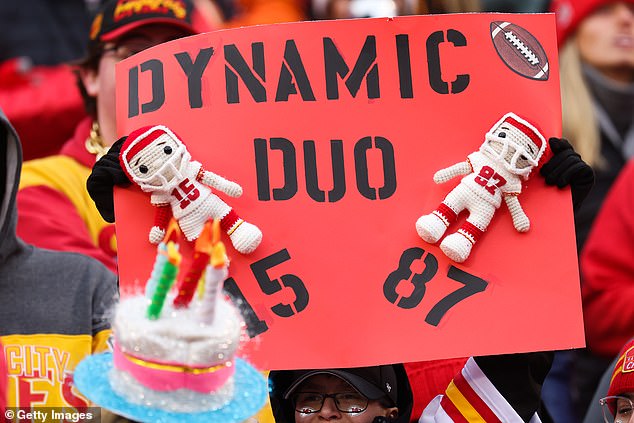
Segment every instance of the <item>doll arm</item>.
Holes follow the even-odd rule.
[[[530,222],[527,216],[523,210],[519,201],[517,195],[511,194],[506,194],[504,198],[512,217],[514,228],[519,232],[527,232],[530,227]]]
[[[159,244],[164,238],[167,226],[172,216],[171,209],[168,204],[163,204],[159,205],[155,205],[156,207],[155,220],[154,225],[151,229],[149,235],[149,239],[150,243],[155,244]]]
[[[463,162],[457,163],[449,167],[440,170],[435,173],[433,178],[434,182],[438,184],[446,182],[452,179],[457,176],[465,175],[470,173],[474,170],[468,160]]]
[[[230,181],[212,172],[206,170],[201,167],[197,179],[204,184],[223,192],[231,197],[240,197],[242,194],[242,187],[238,184],[232,181]]]

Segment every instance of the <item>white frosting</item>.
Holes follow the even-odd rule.
[[[195,300],[186,308],[174,309],[171,304],[171,298],[167,298],[160,316],[157,320],[147,319],[146,312],[150,301],[142,295],[121,300],[117,308],[113,326],[116,341],[123,352],[143,359],[165,363],[173,363],[188,366],[210,366],[231,360],[240,343],[242,320],[236,308],[219,297],[216,304],[216,316],[211,324],[202,323],[199,318],[201,303]]]

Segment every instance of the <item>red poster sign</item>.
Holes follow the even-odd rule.
[[[419,237],[414,224],[421,215],[432,212],[460,179],[435,185],[434,172],[463,160],[483,143],[486,132],[507,112],[513,112],[536,125],[547,138],[562,133],[554,15],[465,14],[283,24],[214,32],[174,41],[141,53],[120,63],[117,68],[117,120],[121,135],[149,124],[166,124],[184,139],[193,158],[210,170],[240,184],[245,192],[239,199],[218,194],[246,220],[257,225],[265,235],[260,247],[251,255],[240,255],[224,238],[232,262],[226,288],[242,305],[252,338],[242,352],[263,369],[350,366],[462,356],[579,347],[584,343],[570,193],[549,187],[536,175],[525,184],[519,199],[532,225],[526,234],[515,231],[509,210],[503,203],[467,261],[457,264]],[[134,187],[116,192],[117,231],[122,291],[145,285],[157,250],[147,241],[154,211],[147,195]]]

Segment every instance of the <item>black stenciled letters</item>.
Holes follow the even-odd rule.
[[[426,44],[430,86],[437,92],[441,94],[449,94],[449,84],[441,79],[441,67],[439,50],[438,45],[444,41],[444,35],[442,31],[437,31],[428,36]],[[451,83],[451,94],[459,93],[465,90],[469,83],[471,77],[467,74],[457,75],[456,80]],[[447,32],[447,40],[452,43],[457,47],[466,46],[466,39],[463,34],[458,31],[450,28]]]
[[[128,80],[129,84],[128,91],[128,118],[133,117],[139,115],[139,76],[138,67],[135,66],[129,69],[129,75]]]
[[[283,249],[253,263],[250,267],[261,291],[268,296],[278,293],[284,288],[289,288],[293,291],[295,298],[291,304],[278,303],[269,309],[278,316],[285,318],[291,317],[305,310],[309,302],[309,294],[303,282],[298,276],[291,274],[285,274],[276,279],[272,279],[268,272],[274,267],[291,259],[288,249]],[[245,297],[235,280],[230,276],[224,283],[224,289],[244,314],[248,333],[251,338],[265,332],[269,329],[265,321],[260,318]]]
[[[187,77],[188,91],[188,95],[190,108],[202,108],[202,75],[208,64],[210,59],[214,52],[214,48],[208,48],[200,49],[194,63],[188,53],[184,52],[175,54],[177,60]]]
[[[352,96],[355,98],[365,77],[369,99],[380,98],[379,79],[379,74],[376,49],[376,37],[371,35],[367,36],[358,59],[350,75],[346,78],[349,72],[349,68],[342,57],[332,39],[328,37],[323,38],[327,98],[331,100],[339,98],[338,77],[345,78],[345,84]]]
[[[270,149],[282,151],[283,155],[284,187],[273,189],[273,199],[277,201],[287,200],[293,197],[297,192],[297,176],[295,147],[290,141],[284,138],[270,138]],[[254,140],[254,148],[256,164],[256,171],[258,187],[258,199],[262,201],[270,201],[270,195],[269,170],[269,165],[267,149],[267,139],[258,138]]]
[[[413,89],[412,80],[411,63],[409,47],[409,38],[407,34],[400,34],[396,36],[397,58],[399,77],[400,98],[413,98]]]
[[[345,173],[343,150],[343,144],[341,140],[331,140],[331,159],[333,174],[333,189],[328,192],[328,202],[335,202],[343,198],[346,190]],[[314,140],[306,140],[304,143],[304,161],[307,191],[311,198],[318,202],[325,202],[325,192],[319,188],[315,146]]]
[[[141,113],[148,113],[158,110],[164,104],[165,100],[164,74],[162,61],[155,59],[151,59],[141,64],[140,67],[141,72],[151,71],[151,76],[152,98],[150,102],[141,105]],[[133,67],[129,71],[128,112],[128,117],[133,117],[139,115],[139,73],[137,67]]]
[[[226,62],[225,69],[226,90],[227,102],[231,104],[240,102],[238,87],[238,75],[242,80],[253,98],[257,103],[266,102],[267,98],[266,91],[264,84],[265,80],[265,70],[264,47],[263,42],[259,42],[251,44],[253,67],[253,72],[237,48],[234,44],[224,45],[224,53]],[[259,78],[259,80],[254,73],[255,72]]]
[[[231,276],[224,281],[224,289],[229,295],[232,300],[240,309],[244,317],[247,328],[248,335],[252,338],[268,330],[268,326],[265,321],[261,320],[257,315],[255,311],[245,297],[238,285]]]
[[[315,101],[315,97],[300,55],[294,40],[287,40],[284,53],[284,61],[282,64],[275,101],[288,101],[290,94],[297,94],[297,88],[299,88],[303,101]]]
[[[302,280],[295,275],[289,274],[282,275],[279,279],[271,279],[267,272],[270,269],[286,261],[290,260],[290,256],[287,249],[283,249],[254,263],[250,267],[263,293],[267,295],[272,295],[280,291],[285,287],[292,289],[295,295],[295,299],[292,304],[287,304],[279,303],[270,308],[272,312],[281,317],[290,317],[302,311],[307,307],[309,300],[309,294]]]
[[[373,139],[370,137],[364,137],[356,143],[354,150],[357,187],[360,193],[365,197],[371,200],[377,200],[377,190],[369,186],[369,175],[367,161],[367,150],[373,147],[372,143]],[[378,199],[386,199],[393,195],[396,189],[396,173],[394,153],[394,149],[391,143],[384,137],[377,136],[374,139],[375,146],[382,151],[384,179],[384,186],[378,189]]]
[[[386,300],[400,308],[409,309],[418,306],[424,297],[427,288],[426,284],[432,280],[438,271],[438,262],[434,254],[428,253],[424,259],[425,268],[422,272],[412,275],[411,265],[414,261],[422,258],[425,251],[418,247],[412,247],[403,252],[399,260],[398,268],[388,275],[383,286],[383,293]],[[483,292],[489,283],[452,265],[448,268],[447,277],[464,285],[464,286],[448,294],[432,307],[425,318],[425,322],[433,326],[437,326],[448,311],[459,302],[479,292]],[[411,280],[414,289],[408,297],[399,297],[397,288],[401,282]]]
[[[424,258],[425,268],[421,273],[414,274],[410,283],[415,287],[409,297],[401,297],[400,300],[396,289],[401,281],[408,281],[412,275],[410,267],[414,260],[420,259],[425,252],[422,248],[414,247],[404,251],[399,260],[399,265],[397,269],[388,275],[383,288],[385,299],[403,309],[410,309],[416,307],[424,297],[426,290],[425,284],[431,280],[435,275],[438,269],[438,263],[436,257],[429,253]]]
[[[354,149],[355,171],[357,186],[360,194],[364,197],[371,200],[383,200],[389,198],[395,193],[397,185],[394,149],[390,141],[381,136],[373,137],[367,136],[360,139],[355,145]],[[284,187],[273,189],[273,201],[289,200],[296,194],[298,189],[295,146],[287,138],[270,138],[270,148],[283,151]],[[262,201],[271,201],[270,179],[267,140],[262,138],[255,138],[254,147],[258,188],[258,199]],[[344,156],[342,140],[331,140],[331,160],[333,176],[333,189],[328,192],[328,202],[336,202],[342,199],[346,191]],[[307,139],[303,144],[305,174],[308,194],[314,200],[318,202],[326,202],[325,192],[319,188],[315,142]],[[382,151],[382,160],[384,185],[378,189],[370,187],[367,157],[367,151],[375,147]]]
[[[448,272],[447,276],[451,279],[464,284],[463,287],[449,294],[438,302],[428,313],[425,320],[429,325],[437,326],[442,318],[448,310],[459,302],[476,293],[484,291],[487,287],[488,283],[482,279],[466,272],[451,265]]]

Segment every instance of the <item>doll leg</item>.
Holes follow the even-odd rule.
[[[450,258],[459,263],[464,262],[469,256],[473,247],[487,228],[495,211],[495,207],[485,202],[479,202],[476,207],[473,207],[468,218],[455,233],[449,235],[444,239],[440,245],[441,250]]]
[[[456,221],[458,215],[464,208],[459,195],[455,192],[458,187],[448,194],[444,201],[440,204],[436,210],[429,214],[421,216],[416,223],[416,228],[420,237],[427,242],[432,244],[437,242],[443,235],[450,224]]]
[[[258,227],[241,219],[233,209],[221,219],[220,224],[222,229],[228,234],[235,249],[242,254],[248,254],[254,251],[259,245],[262,239],[262,233]]]

